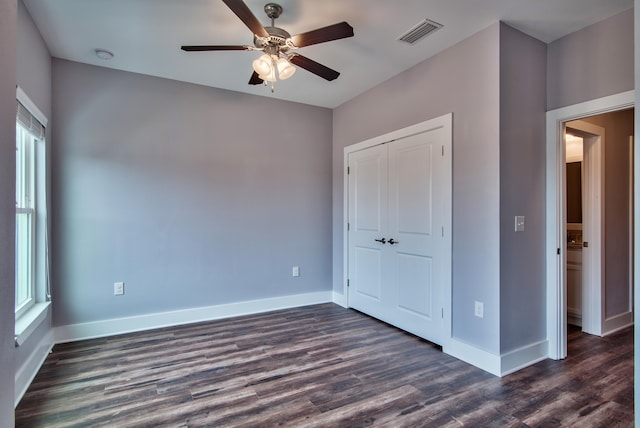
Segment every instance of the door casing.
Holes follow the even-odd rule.
[[[563,123],[605,113],[634,107],[635,90],[625,92],[569,106],[547,112],[546,124],[546,263],[547,311],[547,336],[549,345],[548,356],[553,359],[561,359],[567,356],[566,305],[566,291],[564,286],[566,258],[565,251],[565,228],[563,222],[563,203],[562,199],[564,194],[563,169],[563,152],[564,148],[563,133]]]

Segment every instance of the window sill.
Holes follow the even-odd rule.
[[[37,303],[30,309],[16,320],[15,325],[15,347],[20,347],[44,320],[51,302],[45,302],[43,303]]]

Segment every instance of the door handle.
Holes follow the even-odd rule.
[[[387,242],[391,245],[398,244],[399,244],[399,241],[397,241],[392,238]]]
[[[379,242],[383,244],[387,243],[386,242],[386,239],[384,238],[380,239],[374,239],[374,241]]]

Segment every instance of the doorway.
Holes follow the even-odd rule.
[[[564,122],[565,157],[563,161],[565,168],[563,180],[565,192],[564,202],[565,250],[566,274],[564,284],[567,302],[567,323],[579,325],[585,333],[601,336],[603,332],[602,325],[602,310],[604,277],[603,238],[603,219],[605,210],[604,179],[604,164],[605,128],[591,123],[589,118]],[[580,195],[578,207],[575,195],[578,191]]]
[[[564,195],[565,191],[564,138],[565,123],[607,113],[633,108],[634,104],[634,90],[623,93],[547,112],[546,199],[547,304],[547,334],[549,346],[549,357],[555,359],[565,358],[567,350],[567,305],[566,274],[567,254],[566,217]],[[607,298],[611,291],[608,287],[615,286],[616,282],[607,278],[603,290],[604,301],[594,311],[601,314],[602,335],[633,324],[633,311],[629,280],[627,276],[625,292],[617,292],[611,300]],[[607,234],[603,246],[608,257],[616,257],[615,251],[607,252],[607,239],[614,239]],[[626,310],[618,314],[611,311],[612,307],[617,305],[626,306]],[[633,225],[632,220],[628,219],[627,227]],[[611,159],[607,159],[604,165],[610,165]],[[612,220],[603,216],[605,222]],[[628,253],[629,246],[619,245],[619,247],[625,246]],[[628,193],[624,199],[628,201]],[[626,237],[629,239],[629,230]],[[623,296],[624,301],[619,299]],[[627,258],[631,257],[625,253]]]

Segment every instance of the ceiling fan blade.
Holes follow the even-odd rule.
[[[223,51],[244,50],[248,50],[252,48],[248,46],[236,45],[188,45],[186,46],[182,46],[181,49],[188,52],[201,51]]]
[[[254,71],[249,81],[250,86],[251,85],[255,85],[262,84],[264,81],[259,77],[258,73]]]
[[[298,54],[295,54],[290,57],[289,61],[294,64],[329,81],[335,80],[340,74],[340,73],[325,66],[308,58]]]
[[[242,0],[222,0],[254,34],[263,37],[268,37],[269,35],[264,27],[248,7]]]
[[[291,38],[293,44],[297,47],[302,47],[311,45],[354,36],[353,28],[346,22],[342,22],[336,24],[314,30],[296,35]]]

